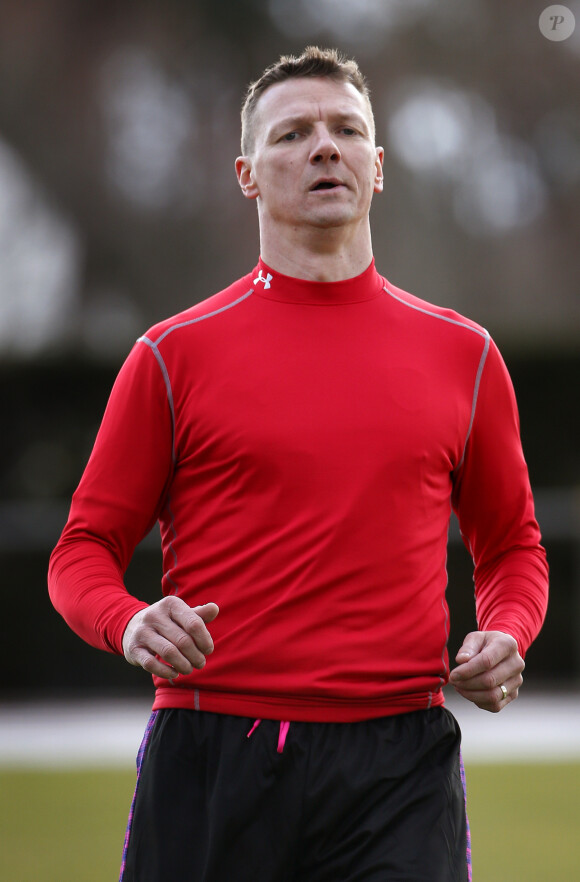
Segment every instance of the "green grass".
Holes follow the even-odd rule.
[[[505,764],[490,766],[476,766],[467,769],[467,797],[472,839],[474,882],[551,882],[580,879],[580,763],[545,764]]]
[[[134,786],[134,771],[12,771],[2,770],[0,776],[0,878],[6,882],[115,882],[118,876],[125,825]],[[468,804],[473,844],[474,882],[538,882],[579,878],[580,850],[580,763],[575,764],[501,765],[468,767]]]
[[[0,879],[6,882],[113,882],[118,879],[125,828],[135,782],[135,773],[131,771],[2,771],[0,777]]]

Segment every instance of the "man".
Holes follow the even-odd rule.
[[[457,723],[443,705],[442,687],[450,680],[460,694],[488,711],[499,711],[516,698],[522,681],[523,656],[542,625],[547,599],[547,571],[519,437],[517,410],[507,371],[487,331],[455,313],[429,304],[389,284],[374,267],[369,220],[370,201],[383,187],[383,148],[376,147],[373,115],[365,82],[356,64],[311,46],[298,58],[282,58],[249,88],[242,115],[242,151],[235,168],[243,194],[258,205],[261,257],[256,269],[225,290],[155,327],[137,341],[116,382],[92,454],[50,567],[52,601],[73,628],[91,644],[120,654],[153,674],[157,692],[138,763],[138,780],[121,875],[122,880],[203,880],[207,882],[380,880],[433,882],[470,879],[469,846]],[[447,651],[446,540],[452,505],[474,559],[479,631],[467,635],[450,674]],[[126,593],[122,576],[135,547],[158,519],[164,552],[163,599],[149,606]]]

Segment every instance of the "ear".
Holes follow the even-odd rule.
[[[384,148],[380,147],[376,147],[375,167],[374,190],[375,193],[381,193],[383,190],[384,175],[383,174]]]
[[[236,159],[235,164],[236,173],[240,187],[244,196],[249,199],[256,199],[259,195],[259,190],[254,178],[252,163],[251,157],[241,156]]]

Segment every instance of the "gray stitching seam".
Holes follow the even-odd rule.
[[[189,326],[222,313],[237,305],[243,301],[253,293],[254,289],[252,287],[244,294],[234,301],[218,309],[208,313],[180,323],[173,326],[164,331],[157,340],[153,341],[155,345],[159,345],[165,337],[176,330]],[[149,338],[143,337],[138,339],[148,340]]]
[[[171,383],[168,370],[163,358],[158,349],[157,344],[145,336],[138,338],[137,342],[141,342],[148,346],[152,352],[158,364],[165,384],[167,397],[171,415],[172,429],[172,459],[174,466],[176,462],[175,439],[175,419],[174,402]]]
[[[489,338],[489,333],[484,329],[476,328],[464,322],[444,316],[414,304],[410,303],[396,295],[385,286],[383,290],[391,297],[399,302],[403,305],[434,318],[462,327],[485,338]]]
[[[483,371],[490,345],[490,338],[487,334],[483,351],[481,355],[475,382],[474,389],[470,422],[466,436],[461,458],[458,464],[454,470],[455,472],[459,470],[463,464],[467,446],[475,417],[476,408],[480,384]]]
[[[175,467],[176,462],[175,439],[175,422],[174,403],[170,378],[168,371],[163,358],[157,347],[158,346],[146,337],[142,337],[136,342],[142,342],[150,348],[159,366],[165,385],[168,402],[170,409],[172,428],[172,462]],[[173,538],[169,543],[169,549],[173,557],[174,562],[173,567],[168,570],[165,574],[167,581],[171,584],[174,594],[178,594],[178,585],[173,579],[171,575],[172,570],[177,566],[177,553],[174,546],[174,541],[177,537],[177,532],[175,527],[174,516],[168,499],[165,505],[170,516],[170,528]]]
[[[462,465],[464,460],[468,441],[470,436],[475,416],[478,395],[480,383],[485,363],[490,345],[490,336],[488,330],[476,328],[466,323],[446,316],[443,316],[422,307],[410,303],[396,295],[384,285],[384,290],[387,294],[400,303],[408,307],[431,317],[445,321],[449,323],[466,329],[475,333],[484,338],[484,347],[481,355],[475,380],[470,420],[460,460],[454,471],[458,471]]]
[[[222,313],[239,304],[253,293],[253,289],[249,289],[244,295],[228,304],[218,309],[206,314],[170,327],[154,341],[145,335],[138,338],[137,342],[142,342],[150,348],[156,358],[164,379],[171,414],[172,424],[172,458],[174,465],[176,462],[175,438],[176,432],[176,426],[174,402],[170,377],[167,367],[158,347],[162,340],[172,332],[178,329],[189,326]]]
[[[191,325],[203,320],[217,315],[240,303],[253,293],[253,289],[249,289],[243,296],[219,309],[185,322],[180,323],[168,329],[155,342],[145,335],[138,338],[137,342],[142,342],[150,348],[159,366],[164,382],[171,416],[172,432],[172,460],[174,467],[176,462],[176,425],[174,401],[170,377],[166,364],[159,350],[158,345],[168,334],[177,329]],[[170,527],[173,538],[168,545],[174,560],[174,565],[165,575],[168,581],[173,587],[174,594],[178,594],[179,587],[173,579],[171,575],[172,570],[177,566],[177,553],[175,549],[174,542],[177,538],[174,516],[169,500],[166,506],[170,516]]]
[[[179,586],[173,579],[171,574],[178,564],[178,558],[174,543],[177,538],[177,531],[175,525],[175,519],[170,500],[168,499],[166,507],[170,517],[170,527],[173,538],[169,543],[169,548],[173,557],[173,567],[170,567],[165,574],[167,581],[173,586],[173,593],[177,595],[179,592]]]

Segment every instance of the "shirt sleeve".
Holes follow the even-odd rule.
[[[153,353],[147,345],[138,341],[125,362],[114,384],[90,458],[72,501],[69,517],[59,541],[51,556],[48,579],[50,596],[55,607],[78,635],[95,647],[122,654],[122,637],[130,617],[148,605],[129,594],[124,583],[124,574],[135,548],[155,524],[164,502],[173,471],[173,431],[172,416],[164,378]]]
[[[535,514],[528,472],[521,445],[519,419],[514,391],[506,366],[495,344],[491,340],[474,399],[473,419],[462,462],[454,473],[453,506],[457,514],[463,539],[473,558],[477,619],[480,630],[500,630],[511,634],[518,642],[519,652],[523,656],[539,632],[545,617],[548,597],[548,567]]]

